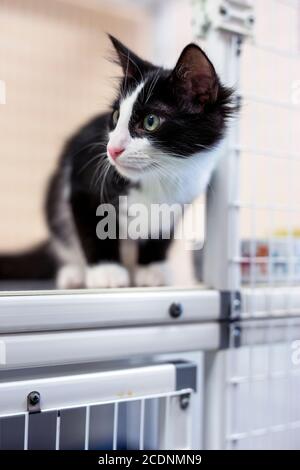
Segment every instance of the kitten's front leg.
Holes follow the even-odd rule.
[[[89,264],[86,268],[85,279],[86,288],[107,288],[128,287],[130,284],[130,276],[128,270],[121,264],[120,253],[120,245],[119,240],[115,239],[111,240],[108,239],[104,240],[98,240],[93,255],[89,260]]]
[[[100,288],[107,288],[126,287],[130,285],[130,276],[128,270],[120,264],[119,248],[117,240],[110,241],[108,240],[101,241],[97,240],[95,244],[91,244],[90,240],[88,253],[89,257],[84,265],[74,264],[65,264],[59,269],[56,280],[58,288],[63,289],[91,288],[95,289]]]
[[[56,280],[57,287],[60,289],[97,288],[105,288],[128,287],[130,283],[130,277],[127,269],[118,263],[108,262],[101,262],[101,263],[91,266],[82,267],[77,265],[68,264],[61,267],[58,272]]]
[[[87,288],[107,288],[128,287],[130,283],[130,277],[127,269],[118,263],[107,262],[103,262],[93,266],[88,266],[86,269],[85,282]]]
[[[128,271],[120,263],[102,262],[93,266],[87,266],[84,268],[80,266],[69,264],[67,264],[59,269],[56,279],[56,284],[58,289],[81,289],[85,287],[92,289],[99,289],[109,287],[128,287],[130,283],[130,277]]]
[[[86,284],[85,277],[85,267],[74,264],[65,264],[59,268],[56,278],[56,285],[58,289],[75,289],[84,288]]]
[[[171,242],[170,240],[161,240],[148,240],[140,242],[139,247],[139,251],[138,264],[135,269],[134,274],[134,285],[138,287],[153,287],[166,286],[171,284],[171,273],[167,259],[167,251]]]

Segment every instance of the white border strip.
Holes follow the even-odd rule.
[[[0,333],[9,333],[54,330],[136,325],[171,323],[175,321],[169,314],[169,307],[174,302],[180,303],[183,308],[182,318],[176,319],[176,323],[196,321],[200,322],[217,319],[220,311],[220,298],[218,292],[198,289],[189,290],[152,290],[112,291],[58,294],[18,295],[10,295],[0,296]]]
[[[0,336],[0,340],[6,345],[6,364],[0,368],[9,368],[53,365],[74,364],[122,359],[133,357],[144,357],[150,355],[201,350],[217,349],[220,344],[220,325],[216,323],[209,323],[205,324],[180,324],[169,326],[162,325],[150,327],[93,330],[78,332],[38,333]]]
[[[9,381],[0,383],[0,416],[6,416],[27,413],[27,396],[31,391],[36,390],[41,394],[41,411],[49,411],[80,407],[88,407],[97,404],[133,400],[138,400],[145,397],[152,397],[167,393],[172,393],[176,391],[176,365],[170,364],[161,364],[91,373],[40,378],[25,380]],[[86,420],[86,426],[89,427],[89,419],[87,415]]]

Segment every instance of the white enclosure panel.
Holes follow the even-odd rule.
[[[93,372],[87,367],[85,372],[74,374],[55,374],[55,370],[43,369],[42,376],[28,379],[19,376],[18,380],[3,380],[0,384],[0,449],[63,450],[99,450],[190,449],[192,445],[192,397],[196,392],[197,369],[195,364],[187,362],[163,363],[133,367],[126,366]]]
[[[220,342],[220,329],[218,324],[213,323],[199,324],[113,329],[94,330],[77,332],[41,333],[0,336],[0,367],[6,368],[36,366],[101,361],[166,353],[213,349],[219,348]]]
[[[41,407],[43,411],[48,411],[65,408],[72,408],[88,404],[111,402],[118,400],[136,399],[148,395],[159,395],[172,392],[176,389],[176,378],[174,365],[170,364],[150,366],[129,369],[105,371],[94,373],[48,377],[36,379],[0,382],[0,416],[22,413],[27,411],[27,405],[26,396],[36,389],[41,395]]]
[[[131,289],[130,291],[121,291],[106,290],[99,292],[82,292],[25,295],[12,295],[0,296],[0,332],[5,333],[9,332],[53,330],[113,326],[122,326],[138,324],[174,323],[174,319],[170,316],[169,309],[172,303],[179,303],[182,308],[182,316],[176,319],[176,323],[195,321],[200,322],[219,318],[220,298],[218,292],[198,289],[183,290],[161,289],[160,291],[154,290]]]
[[[248,348],[228,352],[228,368],[226,402],[226,416],[227,424],[226,449],[300,449],[300,428],[298,399],[300,392],[300,371],[299,364],[293,364],[291,343],[277,343],[272,345],[253,346]]]
[[[205,449],[300,449],[300,418],[299,407],[300,385],[300,319],[293,317],[288,318],[245,320],[231,326],[229,339],[231,347],[227,350],[206,353],[205,364]]]
[[[287,316],[299,316],[300,312],[300,287],[278,287],[275,289],[271,287],[261,287],[256,289],[246,288],[242,290],[242,318],[246,319],[248,318],[265,317],[272,316],[270,317]]]

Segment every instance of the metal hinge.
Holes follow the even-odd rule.
[[[252,36],[253,34],[255,21],[254,4],[254,0],[192,0],[193,10],[193,27],[195,36],[200,38],[206,36],[210,30],[217,29],[237,34],[241,36]]]
[[[231,347],[237,348],[241,346],[241,340],[242,330],[240,321],[241,317],[242,309],[242,304],[241,293],[237,291],[235,292],[226,291],[220,293],[221,305],[220,317],[221,327],[221,343],[220,345],[221,349],[227,349]]]

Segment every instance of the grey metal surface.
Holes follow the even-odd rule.
[[[197,390],[197,365],[191,362],[179,361],[174,363],[176,370],[176,390],[187,389],[191,389],[195,391]]]
[[[137,358],[166,353],[217,349],[220,344],[220,326],[216,323],[192,324],[179,324],[173,325],[162,325],[143,327],[114,328],[106,329],[45,333],[20,334],[8,335],[0,335],[0,369],[23,367],[31,367],[47,365],[65,364],[115,360],[133,357]]]
[[[0,333],[10,333],[53,330],[77,329],[88,328],[153,324],[160,324],[164,323],[175,324],[190,322],[203,322],[217,319],[219,315],[219,292],[206,290],[200,289],[145,289],[86,291],[75,291],[60,293],[56,291],[50,292],[33,293],[14,295],[0,295]],[[169,308],[174,303],[181,305],[182,313],[178,319],[170,316]]]

